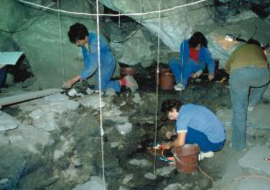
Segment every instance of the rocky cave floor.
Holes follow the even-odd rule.
[[[92,105],[98,105],[98,94],[93,93],[82,97],[69,97],[70,100],[81,103],[75,108],[70,110],[60,111],[52,115],[47,115],[53,111],[48,108],[44,98],[4,107],[2,111],[17,119],[20,123],[18,128],[1,132],[4,137],[8,139],[8,143],[2,143],[0,150],[1,154],[0,189],[37,190],[51,190],[72,189],[76,190],[91,189],[99,189],[92,183],[89,188],[81,185],[96,178],[96,176],[102,177],[103,170],[102,163],[104,157],[104,172],[108,190],[178,190],[235,189],[247,189],[244,185],[251,187],[255,184],[254,189],[270,189],[269,173],[258,169],[253,170],[239,166],[239,160],[244,156],[254,147],[265,147],[269,158],[270,138],[269,129],[256,129],[248,133],[248,149],[243,152],[235,152],[229,146],[231,129],[225,126],[227,140],[222,150],[216,153],[214,157],[200,161],[198,170],[190,174],[181,174],[173,167],[157,159],[154,166],[154,155],[147,150],[154,141],[156,125],[157,127],[157,142],[164,141],[164,135],[166,128],[173,127],[173,123],[161,121],[159,109],[162,101],[169,98],[178,99],[186,103],[192,103],[204,105],[216,113],[220,109],[231,110],[229,89],[227,81],[219,84],[218,79],[210,83],[203,79],[200,83],[193,82],[181,93],[170,90],[157,90],[152,78],[145,74],[136,77],[139,83],[139,90],[133,94],[125,89],[119,94],[108,91],[101,96],[104,106],[102,110],[102,126],[104,130],[103,143],[103,158],[100,134],[100,109]],[[22,141],[25,126],[34,126],[33,130],[38,127],[38,131]],[[45,134],[49,136],[45,143],[35,140],[31,143],[31,138],[41,138]],[[38,108],[42,114],[38,117],[33,114]],[[269,166],[270,162],[259,160],[265,165],[266,170]],[[81,91],[85,90],[82,84],[77,86]],[[91,97],[95,99],[93,104],[88,102]],[[49,126],[57,126],[52,129],[45,129]],[[61,107],[58,103],[53,109]],[[261,104],[268,105],[266,101]],[[221,121],[227,123],[231,121]],[[24,146],[25,142],[29,143]]]

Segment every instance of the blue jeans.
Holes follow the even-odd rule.
[[[243,150],[246,146],[246,133],[247,111],[248,105],[255,105],[259,103],[261,99],[264,92],[268,86],[270,78],[270,73],[269,69],[265,69],[254,67],[246,67],[242,68],[233,70],[230,76],[229,85],[230,83],[231,102],[233,111],[232,126],[232,134],[231,145],[234,150],[239,151]]]
[[[4,80],[6,73],[6,67],[4,67],[0,69],[0,89],[2,86],[2,84]]]
[[[102,61],[101,66],[101,88],[102,91],[106,91],[108,89],[113,89],[117,92],[119,92],[121,91],[121,87],[119,81],[120,80],[111,80],[111,76],[112,77],[115,70],[116,64],[114,56],[113,56],[110,51],[109,53],[105,54],[101,61]],[[95,89],[98,90],[99,90],[99,76],[98,71],[97,69],[95,76]]]
[[[198,144],[201,150],[201,152],[217,151],[219,150],[223,147],[225,140],[219,143],[214,143],[208,140],[208,137],[203,133],[199,131],[192,128],[188,127],[188,130],[186,136],[185,144]]]
[[[199,63],[191,59],[188,60],[187,64],[183,65],[181,60],[177,59],[171,59],[169,62],[169,66],[173,73],[175,78],[176,83],[180,83],[184,86],[186,87],[187,84],[189,79],[193,72],[194,73],[198,71],[201,70],[203,71],[206,65],[202,63]]]

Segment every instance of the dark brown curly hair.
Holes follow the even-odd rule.
[[[201,46],[203,46],[207,48],[208,42],[204,35],[200,32],[195,32],[190,39],[189,42],[188,41],[190,47],[195,48],[199,45],[197,44],[201,44]]]
[[[89,33],[87,29],[84,25],[80,23],[77,23],[71,26],[70,27],[68,34],[69,39],[71,43],[76,43],[77,40],[81,40],[85,39],[86,36],[89,36]]]
[[[172,111],[173,111],[174,108],[178,111],[181,107],[183,105],[181,101],[173,99],[167,99],[169,100],[165,100],[162,104],[161,109],[162,114],[166,114],[164,115],[168,116],[168,113]]]

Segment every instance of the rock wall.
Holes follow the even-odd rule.
[[[17,31],[19,27],[20,27],[24,24],[27,19],[29,15],[28,14],[24,9],[22,5],[13,0],[14,1],[7,0],[3,0],[1,1],[0,12],[0,51],[10,51],[14,49],[14,43],[12,39],[12,34]]]
[[[135,20],[139,26],[127,29],[122,27],[112,27],[119,24],[112,21],[111,17],[105,16],[100,17],[100,28],[103,35],[110,38],[110,45],[115,56],[119,62],[131,65],[141,64],[144,66],[148,66],[156,61],[157,57],[158,41],[159,36],[161,40],[160,57],[165,59],[160,61],[165,63],[177,53],[179,52],[179,46],[182,41],[190,37],[194,31],[200,31],[204,33],[208,39],[210,51],[214,59],[219,59],[221,69],[232,51],[238,44],[229,45],[224,42],[225,35],[229,33],[247,39],[253,36],[265,44],[269,38],[269,24],[250,11],[239,10],[240,14],[226,17],[226,23],[219,23],[216,19],[213,0],[189,6],[176,9],[160,13],[160,23],[158,13],[143,15],[130,16],[130,18]],[[59,18],[58,13],[48,10],[43,10],[14,1],[10,1],[4,0],[3,6],[1,6],[1,18],[9,18],[0,23],[0,28],[8,31],[23,30],[12,34],[0,32],[0,51],[10,49],[17,47],[24,52],[29,62],[37,80],[36,84],[40,90],[51,87],[61,87],[64,81],[78,74],[83,67],[83,62],[80,48],[70,43],[67,35],[70,25],[79,22],[84,24],[88,27],[89,31],[96,31],[96,21],[95,17],[73,15],[61,13]],[[99,0],[107,7],[117,12],[126,13],[142,13],[154,11],[168,9],[188,3],[197,2],[194,0],[190,1],[182,0],[177,1],[171,0],[164,2],[160,5],[154,0],[145,1],[143,0],[121,1],[117,0]],[[59,8],[63,10],[88,13],[95,12],[95,2],[88,1],[62,0]],[[121,36],[121,32],[128,33],[127,40],[122,43],[113,43]],[[48,4],[44,1],[33,1],[56,9],[59,7],[52,1]],[[119,70],[117,67],[115,76],[119,76]],[[119,26],[122,25],[121,20],[125,17],[120,17]],[[93,77],[89,82],[93,85]],[[104,10],[101,4],[100,5],[102,13]],[[17,20],[23,20],[22,24]],[[132,20],[130,23],[135,24]]]
[[[83,63],[81,57],[81,50],[77,47],[69,42],[67,33],[71,25],[77,22],[83,23],[88,27],[89,31],[95,31],[95,27],[94,20],[84,17],[80,17],[72,15],[62,14],[58,18],[58,13],[49,11],[41,11],[30,19],[29,19],[28,23],[33,23],[29,29],[19,33],[14,34],[14,39],[19,45],[22,50],[25,54],[31,65],[33,71],[38,81],[40,88],[57,87],[61,87],[64,81],[78,74],[83,67]],[[90,8],[88,2],[84,1],[84,3],[77,3],[74,1],[61,1],[61,9],[77,12],[87,12]],[[57,8],[57,5],[53,5],[52,8]],[[59,26],[61,23],[61,29]]]
[[[157,13],[150,14],[138,16],[129,16],[147,28],[156,35],[159,34],[160,37],[164,44],[168,46],[172,51],[179,52],[179,45],[183,39],[190,37],[195,26],[213,23],[213,20],[209,19],[209,15],[207,6],[210,1],[209,2],[197,4],[190,7],[178,8],[174,10],[168,11],[161,13],[160,17],[160,25],[159,22],[159,14]],[[100,2],[106,6],[116,11],[123,13],[142,13],[167,9],[186,4],[187,2],[186,0],[178,0],[180,1],[169,0],[165,2],[161,1],[161,5],[155,0],[150,0],[146,1],[142,0],[122,1],[114,0],[101,0]],[[195,2],[194,0],[188,1],[188,3]]]

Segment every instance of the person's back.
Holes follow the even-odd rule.
[[[85,67],[88,68],[90,67],[90,64],[95,65],[95,68],[97,68],[98,62],[98,37],[96,33],[89,33],[88,40],[89,45],[89,49],[88,50],[85,46],[81,46],[83,57],[84,57]],[[115,62],[115,60],[107,61],[108,57],[113,58],[114,58],[112,54],[108,45],[104,39],[103,36],[100,36],[99,41],[100,53],[100,57],[101,63],[99,64],[106,66],[106,64],[109,68],[112,65],[114,65],[110,62]],[[88,70],[85,75],[83,75],[85,78],[88,77]]]
[[[232,53],[232,54],[227,64],[226,65],[226,70],[229,72],[233,71],[232,70],[241,68],[246,67],[254,66],[260,68],[268,68],[268,65],[267,58],[262,48],[257,45],[253,44],[244,44],[240,46]]]
[[[184,128],[190,127],[194,129],[205,133],[209,139],[210,141],[215,143],[220,142],[225,139],[225,135],[223,127],[220,121],[214,113],[207,108],[203,106],[192,104],[185,104],[187,105],[183,105],[179,111],[179,115],[178,117],[177,124],[179,127],[179,129]]]
[[[90,50],[91,50],[97,53],[98,42],[97,39],[98,37],[96,33],[89,33],[89,38]],[[106,53],[109,51],[110,51],[110,49],[107,43],[103,37],[104,36],[101,36],[99,37],[100,41],[99,39],[100,43],[100,52],[101,54]]]

